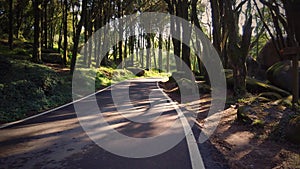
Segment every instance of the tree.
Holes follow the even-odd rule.
[[[184,61],[188,68],[191,68],[190,53],[190,49],[189,44],[182,43],[182,60]],[[186,20],[187,21],[189,21],[189,8],[190,4],[188,0],[182,0],[180,1],[179,2],[180,7],[181,5],[182,18]],[[187,42],[188,43],[190,42],[191,35],[191,31],[188,25],[186,24],[181,23],[182,25],[182,31],[185,33],[182,36],[183,41]]]
[[[225,13],[224,15],[225,9],[224,0],[210,0],[211,8],[212,23],[213,31],[212,29],[213,39],[213,45],[220,56],[223,62],[224,67],[226,68],[228,65],[228,59],[226,54],[227,54],[226,50],[226,46],[228,38],[228,34],[230,30],[230,29],[227,28],[227,25],[225,21],[224,23],[225,17]]]
[[[67,58],[67,54],[68,40],[68,1],[66,0],[64,0],[63,21],[63,32],[64,36],[63,51],[63,65],[66,65]]]
[[[43,5],[43,28],[44,34],[43,38],[44,46],[47,50],[48,47],[48,24],[49,26],[48,19],[48,4],[49,0],[44,0]]]
[[[180,40],[176,39],[177,38],[172,37],[173,47],[177,69],[180,70],[181,70],[181,62],[180,58],[181,54],[181,45]],[[179,9],[175,7],[180,5],[174,0],[165,0],[168,6],[168,12],[172,15],[176,15],[177,17],[179,13]],[[170,27],[171,35],[174,34],[175,34],[179,35],[181,31],[179,23],[178,23],[173,19],[170,20],[171,25]]]
[[[40,29],[41,27],[40,14],[41,8],[41,4],[40,0],[35,0],[33,1],[34,19],[34,37],[33,54],[33,60],[36,62],[41,62],[41,33]]]
[[[244,96],[246,93],[246,77],[247,73],[246,64],[246,58],[248,55],[251,43],[252,27],[252,17],[251,13],[247,19],[246,17],[245,23],[243,29],[243,33],[241,38],[239,37],[238,24],[240,14],[239,13],[243,5],[246,1],[242,2],[236,6],[232,1],[225,1],[225,21],[229,30],[228,48],[228,54],[230,59],[230,63],[233,69],[234,93],[237,96]],[[248,10],[250,10],[251,6],[252,5],[248,5]]]
[[[193,24],[199,29],[203,32],[203,30],[201,26],[200,27],[200,22],[198,17],[197,4],[198,0],[192,0],[191,5],[192,8],[191,13],[191,20],[192,24]],[[196,39],[196,44],[195,48],[199,50],[194,52],[196,53],[196,58],[198,65],[198,67],[200,74],[205,76],[207,80],[208,78],[209,80],[209,78],[202,62],[200,58],[200,45],[201,47],[198,37]]]
[[[8,41],[10,49],[13,49],[13,0],[10,0],[9,3],[9,39]]]
[[[70,68],[70,72],[72,75],[75,69],[75,64],[76,64],[78,48],[80,35],[82,28],[83,25],[85,20],[85,17],[87,13],[87,0],[82,0],[82,11],[79,23],[77,24],[75,32],[75,35],[73,39],[74,43],[72,53],[71,64]]]
[[[298,47],[299,49],[300,37],[300,24],[297,18],[299,16],[300,12],[300,3],[299,1],[291,0],[285,0],[287,1],[283,1],[283,2],[287,17],[288,29],[288,33],[289,45],[291,46]],[[298,59],[299,51],[293,58],[293,84],[293,102],[295,107],[295,103],[298,103],[299,95],[299,66]]]

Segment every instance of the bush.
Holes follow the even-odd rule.
[[[0,64],[6,65],[8,67],[8,71],[1,71],[2,77],[0,83],[0,122],[8,122],[18,120],[34,113],[37,113],[43,110],[50,108],[55,107],[64,103],[71,100],[71,79],[65,79],[59,76],[52,70],[45,66],[40,65],[36,64],[26,61],[17,60],[0,56]]]

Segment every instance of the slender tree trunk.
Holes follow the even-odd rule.
[[[147,42],[146,51],[146,69],[149,70],[150,70],[150,65],[151,67],[150,63],[151,60],[150,57],[151,52],[150,54],[151,46],[151,40],[150,36],[152,36],[148,33],[146,36],[146,42],[147,40],[146,44]]]
[[[100,53],[100,49],[99,49],[101,45],[100,42],[101,35],[98,34],[101,32],[98,32],[95,37],[94,40],[95,47],[94,50],[95,59],[96,63],[96,67],[98,68],[100,64],[99,62],[101,61],[99,59],[100,55],[99,57]],[[100,27],[99,28],[100,22],[100,16],[96,16],[95,23],[94,22],[94,27],[95,31],[98,31]]]
[[[119,44],[119,60],[121,64],[121,68],[123,68],[123,55],[122,57],[123,51],[122,53],[123,47],[123,40],[122,42],[123,36],[123,24],[121,20],[119,20],[118,26],[119,30],[119,41],[120,39]],[[120,0],[117,2],[118,14],[119,19],[121,19],[122,15],[123,17],[123,12],[121,8],[122,8],[122,4],[121,0]]]
[[[66,65],[67,58],[67,54],[68,40],[68,1],[66,0],[64,0],[64,45],[63,49],[64,47],[63,58],[63,65]]]
[[[54,1],[52,0],[50,0],[50,14],[51,12],[50,17],[50,21],[51,19],[50,25],[50,29],[49,42],[50,40],[49,44],[51,49],[53,49],[54,41],[55,32],[54,34],[55,30],[55,23],[54,18],[55,8]]]
[[[84,15],[85,19],[84,26],[84,40],[85,44],[84,47],[84,51],[83,60],[85,65],[87,64],[88,56],[88,51],[89,47],[87,46],[89,46],[88,41],[88,37],[89,39],[88,34],[88,23],[89,25],[87,18],[88,13],[85,17]]]
[[[48,46],[48,10],[47,8],[48,4],[48,0],[45,0],[44,3],[44,20],[43,24],[44,23],[43,27],[44,31],[44,45],[47,50]]]
[[[170,72],[170,54],[171,40],[171,39],[169,35],[167,42],[166,49],[167,47],[166,51],[167,49],[166,65],[166,68],[167,72]]]
[[[125,39],[124,50],[124,60],[125,64],[124,62],[125,67],[129,66],[126,64],[128,64],[127,55],[128,39],[128,38]],[[126,36],[126,35],[125,34],[125,36]]]
[[[16,15],[16,22],[15,35],[17,39],[19,39],[20,29],[21,25],[23,21],[22,22],[23,18],[22,19],[23,15],[23,8],[25,7],[21,7],[21,2],[19,1],[18,0],[15,8],[16,13],[15,11]]]
[[[88,45],[89,49],[88,50],[87,67],[90,68],[92,59],[93,44],[94,40],[93,39],[94,37],[92,36],[93,32],[92,27],[92,23],[89,23],[88,27],[89,31],[89,37],[90,39],[91,37],[90,42]]]
[[[177,70],[181,70],[181,61],[180,56],[181,58],[181,44],[179,40],[177,39],[172,37],[173,46],[174,50],[175,59]],[[176,16],[180,16],[180,9],[179,11],[180,5],[174,0],[165,0],[168,6],[168,10],[171,15],[172,15],[176,14]],[[170,22],[170,27],[171,35],[178,34],[181,40],[181,31],[180,27],[181,27],[180,23],[176,22],[175,19],[171,19]],[[176,12],[175,14],[175,10],[176,8]]]
[[[175,58],[177,70],[181,70],[181,58],[180,60],[181,52],[181,45],[180,41],[175,38],[172,38],[173,45]],[[180,35],[180,25],[176,24],[176,26],[175,27],[175,23],[171,21],[171,32],[173,32],[173,35],[175,33],[179,35]],[[175,28],[176,27],[178,28]]]
[[[59,27],[59,33],[58,46],[58,52],[60,52],[62,47],[62,38],[63,24],[63,18],[62,20]]]
[[[10,49],[13,49],[13,0],[9,0],[9,37],[8,41]]]
[[[40,0],[35,0],[33,1],[34,13],[34,37],[33,54],[33,60],[38,63],[39,62],[41,62],[41,34],[40,30],[41,26],[40,17],[40,13],[41,9],[40,5]]]
[[[136,52],[135,50],[136,56],[136,60],[138,64],[140,60],[139,61],[139,56],[140,42],[139,35],[137,35],[136,38],[135,44],[136,42],[135,48]]]
[[[198,38],[200,37],[196,37],[196,48],[199,50],[194,52],[196,52],[196,57],[198,69],[201,75],[205,76],[207,80],[208,79],[209,79],[208,75],[200,58],[201,54],[200,47],[201,49],[201,44]],[[202,27],[200,26],[200,22],[197,15],[198,11],[197,13],[197,4],[198,0],[192,0],[192,5],[191,3],[192,9],[191,16],[192,24],[193,22],[195,26],[202,31],[203,31]]]
[[[134,33],[133,31],[135,30],[131,27],[133,26],[130,27],[130,32],[131,36],[129,37],[129,46],[130,60],[130,66],[133,66],[134,62],[134,43],[135,45],[134,40],[135,40],[135,36],[132,36]]]
[[[73,71],[74,73],[77,57],[78,48],[80,35],[84,21],[85,21],[86,10],[87,6],[87,0],[82,0],[82,12],[79,23],[78,24],[76,28],[76,33],[74,39],[74,44],[72,54],[71,65],[70,69],[70,73],[73,74]]]
[[[151,55],[153,59],[154,67],[156,70],[157,68],[157,61],[155,51],[155,36],[153,35],[151,36],[152,44],[153,44],[152,47],[152,55]],[[151,63],[152,63],[150,58],[150,66],[151,68]]]
[[[213,45],[219,54],[221,53],[221,46],[220,48],[221,40],[221,22],[220,9],[220,5],[222,5],[223,4],[219,4],[219,0],[210,0],[211,8],[212,19],[213,33]]]
[[[162,36],[162,32],[160,32],[159,37],[159,50],[158,59],[158,63],[159,67],[158,65],[159,72],[162,72],[163,68],[162,67],[162,43],[163,39]]]
[[[184,36],[182,36],[183,40],[184,41],[188,43],[189,44],[182,43],[182,58],[185,63],[187,66],[187,67],[191,69],[190,52],[190,48],[189,46],[191,34],[191,29],[188,25],[184,24],[182,24],[182,28],[183,30]],[[189,7],[188,2],[188,0],[183,0],[182,3],[182,13],[183,19],[187,20],[187,22],[189,18],[188,11]]]
[[[139,53],[140,57],[141,67],[144,68],[144,56],[145,42],[145,35],[144,33],[141,37],[141,42],[142,40],[141,45],[142,43],[141,47],[140,54]]]
[[[64,13],[64,8],[63,1],[61,1],[61,7],[63,11],[63,16],[60,22],[59,28],[59,32],[58,47],[58,52],[60,53],[62,46],[62,38],[63,24],[65,16],[64,18],[65,14]]]

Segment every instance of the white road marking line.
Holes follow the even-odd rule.
[[[183,126],[186,137],[189,153],[192,166],[193,169],[205,169],[201,154],[198,148],[198,146],[193,133],[188,122],[183,113],[177,104],[174,102],[172,100],[167,94],[162,91],[163,94],[167,99],[173,105],[179,116]],[[98,91],[82,98],[55,108],[38,114],[21,120],[1,125],[0,128],[1,129],[23,122],[48,114],[52,112],[68,106],[92,96],[104,91],[119,83],[117,83],[112,85]],[[162,90],[159,86],[157,81],[157,87]],[[125,81],[120,82],[121,83]]]
[[[19,123],[27,121],[31,119],[32,119],[48,114],[52,112],[63,108],[71,105],[78,102],[90,97],[110,88],[115,85],[119,83],[117,83],[102,89],[96,92],[84,97],[79,99],[63,105],[49,110],[38,114],[36,115],[31,116],[24,119],[8,123],[6,123],[2,125],[0,125],[0,129],[2,129]],[[124,82],[123,80],[122,82]]]
[[[130,80],[126,80],[113,84],[112,85],[98,91],[82,98],[69,103],[63,105],[49,110],[38,114],[36,115],[31,116],[24,119],[8,123],[7,123],[0,125],[0,129],[2,129],[19,123],[27,121],[31,119],[32,119],[48,114],[52,112],[68,106],[80,101],[81,101],[87,98],[97,94],[103,91],[108,89],[109,88],[113,87],[113,86],[123,82],[135,80],[139,80],[137,79],[128,79]],[[147,78],[150,79],[157,79],[155,78]]]
[[[162,90],[162,92],[169,101],[173,105],[177,112],[183,126],[186,137],[191,163],[193,169],[205,169],[204,163],[195,138],[195,137],[187,120],[183,113],[177,104],[165,93],[163,91],[159,86],[157,81],[157,87]]]

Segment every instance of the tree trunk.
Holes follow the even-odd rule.
[[[122,57],[123,51],[122,53],[123,45],[123,40],[122,42],[123,36],[123,24],[121,20],[119,20],[118,26],[119,30],[119,41],[120,39],[119,44],[119,60],[121,64],[121,68],[123,68],[123,55]],[[121,8],[122,8],[121,0],[120,0],[117,2],[118,14],[119,19],[121,19],[122,15],[123,17],[123,12]]]
[[[245,22],[243,31],[242,40],[240,41],[238,35],[239,37],[238,28],[238,23],[237,21],[239,16],[236,13],[233,9],[233,5],[231,1],[225,1],[226,7],[226,19],[225,21],[227,24],[228,29],[232,31],[229,32],[229,42],[228,51],[230,59],[230,62],[233,68],[234,91],[235,96],[243,97],[246,93],[246,79],[247,71],[245,61],[246,63],[246,57],[248,56],[249,50],[251,44],[252,24],[252,16],[249,17]],[[240,46],[237,45],[240,44]]]
[[[60,4],[63,11],[63,16],[60,22],[59,28],[59,32],[58,47],[58,52],[60,53],[61,52],[62,44],[62,34],[63,28],[64,14],[64,4],[62,0]]]
[[[151,55],[153,59],[154,67],[156,70],[157,68],[157,63],[155,51],[155,36],[153,35],[152,34],[151,38],[153,46],[152,49],[152,55]],[[151,63],[152,63],[150,58],[150,66],[151,68]]]
[[[41,7],[40,0],[35,0],[33,1],[34,17],[34,37],[33,54],[33,58],[34,62],[38,62],[37,63],[41,62],[41,34],[40,29],[41,25],[40,18],[40,11]]]
[[[44,31],[44,46],[47,50],[48,46],[48,27],[47,29],[48,25],[48,16],[47,12],[48,12],[47,8],[48,4],[48,0],[45,0],[44,3],[44,20],[43,24],[44,23],[43,27]]]
[[[73,74],[73,71],[74,73],[77,58],[77,54],[79,42],[80,35],[84,21],[85,21],[86,12],[87,4],[87,0],[82,0],[82,12],[79,23],[78,23],[75,36],[74,39],[74,44],[72,54],[71,64],[70,69],[70,73]]]
[[[87,41],[88,43],[88,37],[89,39],[88,34],[88,22],[87,17],[88,13],[85,17],[84,28],[84,40],[85,44],[84,47],[84,51],[83,60],[85,65],[86,65],[88,61],[87,62],[88,58],[87,60],[88,56],[88,48],[89,50],[88,45]]]
[[[182,31],[184,34],[184,36],[182,36],[183,40],[184,41],[188,43],[189,44],[182,43],[182,59],[185,63],[189,69],[191,69],[190,52],[190,48],[189,46],[191,34],[191,28],[187,25],[182,23]],[[183,19],[187,20],[187,21],[189,20],[188,9],[189,9],[188,0],[183,0],[182,3],[181,8],[182,6],[182,15]]]
[[[10,49],[12,50],[13,48],[13,0],[9,0],[9,37],[8,41]]]
[[[67,58],[67,54],[68,38],[68,29],[67,31],[68,27],[68,1],[66,0],[64,0],[64,25],[63,23],[64,27],[63,29],[64,31],[64,43],[63,47],[64,45],[63,50],[64,48],[63,57],[63,65],[66,65]]]
[[[128,39],[125,34],[126,40],[125,38],[124,51],[124,60],[125,64],[124,62],[125,66],[126,68],[128,66],[127,63],[128,65],[127,54],[128,40]]]
[[[139,53],[140,57],[141,67],[144,68],[144,54],[145,40],[145,34],[143,34],[141,35],[141,39],[142,43],[141,41],[141,46],[140,55]]]
[[[175,59],[177,70],[181,70],[181,58],[180,60],[181,52],[181,45],[180,41],[175,38],[172,37],[173,46],[174,50]],[[179,6],[176,2],[177,1],[165,0],[168,6],[168,10],[171,15],[174,15],[175,13],[175,9],[173,8],[176,8],[176,16],[179,16],[179,8],[180,4]],[[171,19],[170,22],[170,27],[171,35],[174,34],[180,35],[178,36],[181,37],[181,34],[180,23],[176,22],[175,19]]]
[[[297,18],[299,16],[300,12],[300,2],[298,1],[287,0],[285,1],[284,2],[284,7],[287,15],[288,29],[288,36],[290,46],[299,47],[300,39],[300,24]],[[293,58],[293,71],[292,69],[293,75],[293,105],[294,109],[297,108],[295,107],[296,103],[299,103],[299,62],[298,64],[299,57],[299,53],[297,53]]]
[[[221,31],[220,8],[218,0],[210,0],[212,17],[213,35],[213,45],[219,54],[221,53],[221,46],[220,48],[221,42]]]
[[[159,45],[159,49],[158,60],[158,64],[159,66],[158,65],[159,72],[162,72],[163,68],[162,67],[162,43],[163,39],[162,36],[162,32],[160,32],[159,37],[159,43],[158,41]]]
[[[89,42],[90,42],[88,45],[89,49],[88,50],[87,67],[90,68],[92,59],[93,44],[94,40],[93,41],[94,36],[92,36],[93,32],[93,28],[92,26],[93,24],[91,20],[88,25],[88,33],[89,31],[88,35],[90,39],[91,38]],[[87,19],[91,18],[90,17],[89,14]]]
[[[146,44],[147,42],[146,46],[147,44],[146,49],[146,69],[149,70],[151,65],[150,64],[151,61],[150,56],[151,44],[151,40],[150,36],[152,36],[148,33],[146,36],[146,42],[147,40]]]
[[[170,53],[171,39],[169,35],[167,42],[166,49],[167,47],[166,51],[167,49],[166,65],[166,71],[169,72],[170,72]]]

